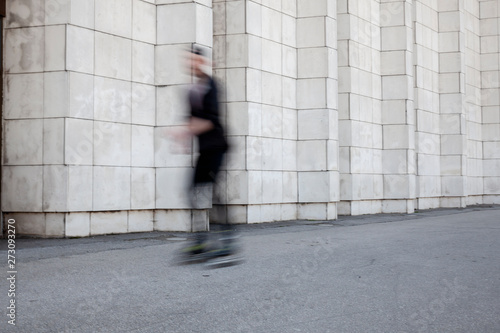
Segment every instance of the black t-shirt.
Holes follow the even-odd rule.
[[[224,131],[219,119],[219,107],[216,83],[212,77],[208,76],[206,78],[193,85],[189,91],[189,100],[191,111],[191,116],[212,121],[214,128],[202,134],[198,135],[198,140],[200,152],[207,150],[227,150],[228,146],[227,142],[224,136]]]

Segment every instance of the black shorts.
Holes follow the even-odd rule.
[[[198,159],[196,165],[194,177],[194,184],[205,183],[213,183],[221,167],[225,152],[225,149],[207,150],[201,151]]]

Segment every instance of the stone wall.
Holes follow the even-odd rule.
[[[2,209],[4,217],[18,220],[18,233],[40,236],[86,236],[99,234],[161,230],[198,231],[208,228],[208,210],[191,210],[185,193],[195,158],[194,154],[179,154],[165,133],[182,125],[186,113],[185,88],[192,80],[183,67],[182,52],[193,44],[205,48],[214,60],[213,74],[220,81],[222,116],[232,148],[221,174],[212,219],[227,223],[252,223],[299,219],[335,219],[338,214],[407,213],[420,209],[500,202],[500,6],[497,1],[423,0],[117,0],[7,0],[7,16],[4,22],[4,81],[2,179]]]

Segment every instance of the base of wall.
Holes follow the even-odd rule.
[[[413,213],[415,209],[416,200],[400,199],[402,200],[374,200],[352,201],[342,201],[338,203],[338,215],[350,215],[354,216],[358,215],[377,214],[384,213],[388,214],[393,213]]]
[[[262,223],[278,221],[285,221],[301,219],[314,220],[333,220],[337,218],[337,203],[290,203],[288,204],[276,204],[254,205],[215,205],[210,212],[210,219],[212,222],[226,224],[245,224]]]
[[[208,215],[208,209],[200,210],[149,210],[105,212],[82,212],[60,213],[4,213],[4,226],[9,219],[15,219],[16,234],[25,236],[42,237],[86,237],[96,235],[157,231],[173,231],[190,232],[205,231],[209,230]]]
[[[467,205],[467,197],[435,197],[431,198],[417,198],[417,209],[422,210],[441,208],[465,208]],[[477,201],[473,204],[479,204]]]

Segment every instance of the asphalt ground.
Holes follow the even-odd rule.
[[[238,226],[244,262],[238,265],[215,269],[202,265],[176,265],[176,253],[186,242],[188,234],[161,232],[114,235],[75,239],[41,239],[17,238],[15,242],[15,273],[11,275],[8,265],[8,239],[0,240],[4,260],[2,278],[0,282],[1,332],[225,332],[441,332],[500,332],[500,206],[480,206],[463,209],[445,209],[425,211],[412,214],[383,214],[340,218],[334,221],[295,221]],[[15,326],[8,323],[12,312],[11,300],[15,300]]]

